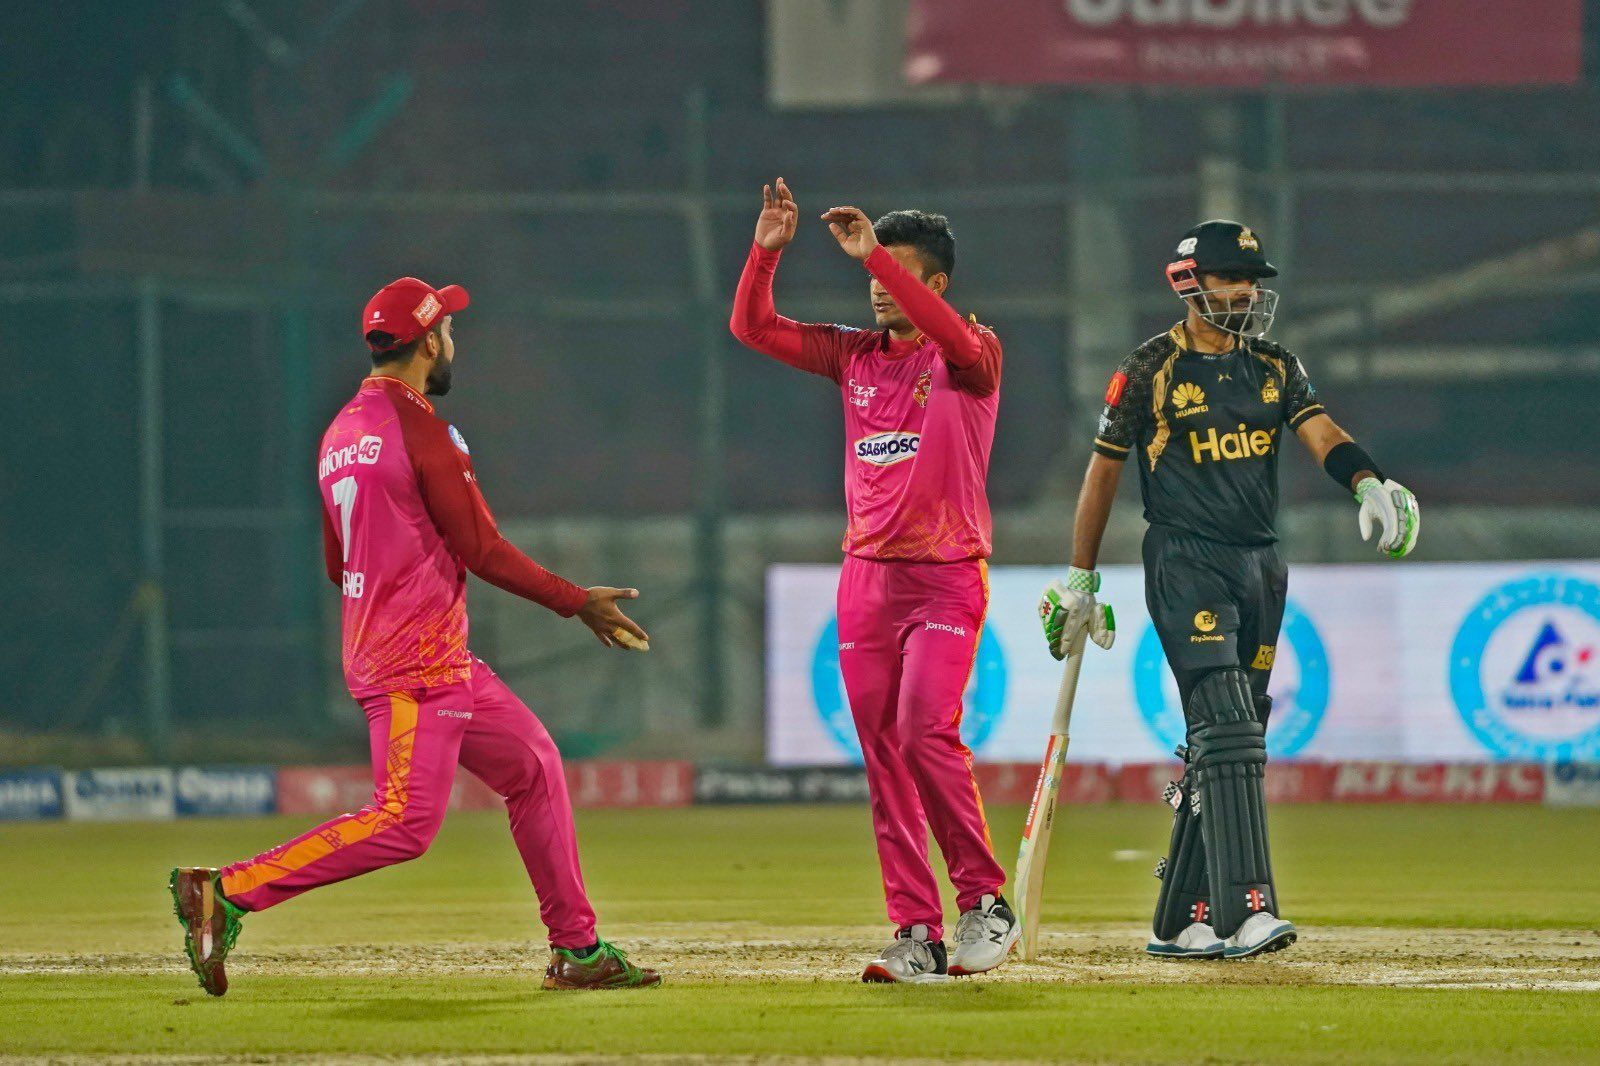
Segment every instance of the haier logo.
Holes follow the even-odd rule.
[[[896,431],[876,434],[855,441],[854,450],[857,459],[878,466],[889,466],[915,457],[920,443],[920,434]]]
[[[1377,28],[1395,28],[1409,20],[1414,0],[1065,0],[1066,12],[1076,21],[1089,27],[1106,27],[1125,20],[1139,27],[1165,27],[1234,28],[1243,26],[1323,29],[1344,27],[1355,20]]]
[[[1229,461],[1270,455],[1273,449],[1274,435],[1277,429],[1248,431],[1245,424],[1239,423],[1237,431],[1219,435],[1215,428],[1209,428],[1204,436],[1195,431],[1189,432],[1189,440],[1195,464],[1205,461]]]

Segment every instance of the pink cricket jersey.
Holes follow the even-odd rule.
[[[799,368],[837,381],[844,401],[845,452],[844,486],[849,518],[842,546],[845,553],[865,559],[946,562],[988,557],[992,550],[992,521],[986,493],[986,480],[999,402],[1001,347],[993,331],[959,315],[880,247],[867,257],[864,266],[886,288],[920,332],[912,341],[895,341],[887,332],[799,323],[775,315],[770,293],[779,255],[756,246],[749,255],[736,299],[732,329],[745,344]]]
[[[465,594],[466,571],[569,617],[585,603],[586,591],[546,571],[503,539],[479,490],[465,440],[457,430],[436,417],[430,401],[393,377],[369,377],[333,420],[322,438],[318,471],[322,499],[325,560],[330,580],[342,590],[342,647],[345,679],[354,697],[460,683],[472,677]]]

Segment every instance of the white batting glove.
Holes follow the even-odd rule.
[[[1380,533],[1376,546],[1378,550],[1391,558],[1403,558],[1415,548],[1420,527],[1420,513],[1415,494],[1392,479],[1380,483],[1374,476],[1361,479],[1356,488],[1356,498],[1360,506],[1358,518],[1359,529],[1363,540],[1369,540],[1376,525]]]
[[[1101,585],[1099,572],[1070,567],[1065,581],[1057,580],[1045,588],[1039,603],[1039,612],[1047,641],[1052,655],[1057,661],[1064,659],[1080,632],[1087,627],[1089,638],[1103,649],[1109,649],[1115,641],[1115,620],[1110,604],[1097,604],[1095,594]]]

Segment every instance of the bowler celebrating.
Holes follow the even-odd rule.
[[[847,525],[837,603],[840,667],[862,748],[889,917],[898,935],[864,970],[865,981],[930,982],[998,967],[1019,936],[1017,922],[1001,895],[1005,875],[994,857],[969,750],[959,737],[962,703],[987,610],[991,523],[985,484],[999,398],[1001,346],[991,330],[961,318],[942,298],[954,266],[955,241],[944,215],[896,210],[873,223],[856,207],[835,207],[822,216],[841,248],[867,269],[876,330],[799,323],[776,315],[771,291],[778,259],[797,229],[798,208],[784,179],[768,187],[734,305],[730,328],[740,341],[764,354],[837,383],[844,401]],[[942,902],[926,851],[929,826],[947,863],[961,913],[950,953],[942,940]]]
[[[503,539],[478,487],[465,438],[437,416],[428,395],[443,396],[450,388],[455,352],[451,317],[469,305],[466,290],[403,277],[379,290],[362,313],[362,333],[372,351],[372,371],[321,439],[319,469],[327,575],[342,594],[343,663],[346,682],[368,719],[374,780],[373,801],[258,856],[223,868],[174,869],[169,883],[192,967],[208,994],[222,996],[229,986],[224,966],[245,914],[271,907],[306,891],[423,855],[442,824],[458,763],[506,799],[512,835],[537,895],[552,947],[544,988],[583,989],[655,985],[661,979],[600,938],[580,870],[575,829],[559,752],[541,722],[467,645],[466,572],[566,617],[577,616],[609,648],[643,642],[646,633],[618,609],[617,600],[637,597],[636,589],[582,588],[552,574]]]
[[[1379,550],[1393,559],[1409,554],[1416,542],[1420,516],[1414,494],[1380,472],[1379,466],[1323,409],[1298,357],[1264,338],[1275,316],[1277,294],[1258,284],[1276,275],[1255,232],[1235,222],[1214,219],[1187,232],[1167,268],[1168,281],[1187,307],[1186,319],[1132,352],[1111,378],[1076,513],[1069,575],[1046,589],[1039,607],[1052,653],[1061,659],[1084,626],[1099,626],[1097,556],[1119,477],[1130,455],[1138,467],[1148,528],[1143,545],[1147,607],[1178,685],[1187,725],[1183,778],[1166,791],[1175,814],[1169,853],[1158,868],[1161,884],[1148,953],[1163,958],[1241,958],[1286,947],[1297,937],[1294,925],[1281,919],[1269,854],[1263,784],[1270,697],[1266,694],[1285,606],[1287,570],[1276,545],[1277,465],[1284,427],[1294,432],[1337,484],[1355,495],[1363,539],[1377,529]]]

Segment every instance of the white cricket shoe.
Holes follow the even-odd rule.
[[[1224,956],[1226,945],[1216,934],[1211,924],[1195,922],[1186,927],[1173,940],[1161,940],[1153,935],[1145,949],[1151,956],[1168,959],[1218,959]]]
[[[1292,923],[1278,918],[1269,912],[1262,911],[1251,915],[1226,942],[1224,957],[1230,959],[1241,959],[1280,950],[1294,943],[1297,938],[1297,931]]]
[[[861,981],[869,983],[935,983],[948,981],[946,948],[942,941],[929,941],[927,926],[920,924],[900,931],[895,938],[864,970]]]
[[[976,906],[962,913],[958,920],[954,936],[954,950],[949,961],[948,971],[951,976],[973,975],[996,968],[1004,961],[1020,937],[1021,927],[1005,900],[995,895],[985,894]]]

